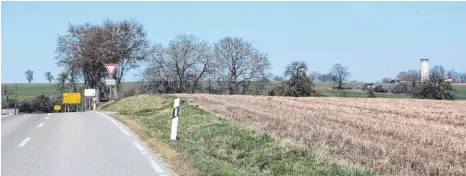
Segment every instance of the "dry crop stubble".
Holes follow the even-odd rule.
[[[466,101],[447,101],[425,100],[395,99],[334,98],[304,98],[259,96],[191,94],[177,94],[192,104],[198,105],[207,110],[232,119],[259,130],[271,133],[280,138],[290,138],[310,146],[332,160],[382,173],[400,175],[466,175]]]

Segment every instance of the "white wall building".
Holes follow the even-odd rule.
[[[420,60],[421,64],[421,81],[424,81],[428,79],[429,77],[429,59],[422,59]]]

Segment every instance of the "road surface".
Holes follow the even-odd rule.
[[[92,176],[96,175],[109,176],[133,176],[174,175],[150,150],[149,148],[121,123],[113,118],[99,112],[85,112],[81,113],[64,113],[16,115],[1,118],[2,135],[1,144],[1,176],[62,176],[66,175],[75,176]]]

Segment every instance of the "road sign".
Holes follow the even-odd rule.
[[[108,85],[115,85],[115,79],[107,79],[109,80],[105,80],[107,86]]]
[[[96,90],[94,89],[85,89],[84,96],[95,96],[96,92]]]
[[[112,77],[114,73],[115,69],[116,71],[117,65],[118,64],[105,64],[105,66],[110,77]]]
[[[55,105],[54,108],[55,111],[57,111],[61,110],[61,105]]]
[[[80,102],[81,94],[79,93],[63,93],[63,104],[79,104]]]

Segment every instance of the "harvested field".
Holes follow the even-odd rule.
[[[268,132],[280,139],[291,140],[296,143],[308,145],[318,151],[324,156],[338,163],[358,167],[384,174],[395,175],[466,175],[466,101],[444,101],[400,99],[329,98],[310,98],[276,97],[258,96],[190,94],[176,94],[192,104],[197,105],[211,112],[219,114],[259,130]]]

